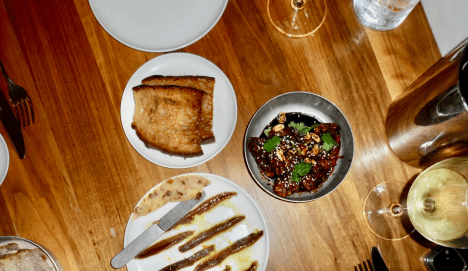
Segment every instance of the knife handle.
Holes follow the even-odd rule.
[[[154,224],[147,229],[120,252],[111,260],[111,266],[116,269],[123,267],[125,265],[135,257],[153,242],[167,230],[171,227],[190,211],[196,205],[205,198],[206,194],[204,190],[198,198],[197,198],[181,202],[173,208],[166,214],[161,218],[158,224]]]
[[[146,230],[134,240],[115,256],[111,261],[111,266],[116,269],[122,268],[125,265],[153,242],[161,235],[165,232],[156,224],[154,224]]]

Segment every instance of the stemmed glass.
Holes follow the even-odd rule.
[[[268,0],[267,8],[268,16],[271,22],[276,28],[278,30],[289,37],[303,37],[311,35],[318,30],[325,20],[327,12],[326,0]]]
[[[398,240],[408,237],[415,229],[422,235],[429,240],[437,244],[448,247],[468,248],[468,200],[467,196],[468,188],[468,157],[459,157],[445,160],[433,165],[422,172],[416,179],[411,186],[401,182],[383,182],[370,191],[365,200],[363,210],[368,228],[376,235],[387,240]]]

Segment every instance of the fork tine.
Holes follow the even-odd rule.
[[[365,260],[367,261],[367,264],[370,271],[374,271],[374,268],[370,260],[369,259]]]
[[[29,105],[27,102],[27,100],[22,100],[23,107],[25,112],[25,119],[26,121],[25,126],[29,126],[31,122],[30,118],[30,114]]]
[[[32,105],[32,103],[28,97],[25,98],[18,101],[12,101],[13,106],[17,118],[21,123],[23,127],[24,128],[25,128],[31,124],[31,118],[33,123],[35,122],[34,113]]]
[[[23,127],[25,128],[30,125],[30,121],[28,105],[29,104],[25,103],[25,100],[21,99],[20,102],[22,109],[23,114],[22,117]]]
[[[26,128],[27,121],[26,116],[26,110],[23,102],[21,101],[20,100],[17,104],[19,105],[20,116],[22,125],[23,125],[23,128]]]
[[[354,270],[357,271],[374,271],[371,261],[368,258],[365,262],[364,260],[363,262],[358,264],[358,266],[354,266]]]
[[[20,118],[20,113],[16,102],[11,101],[11,98],[10,100],[12,103],[12,105],[16,119],[20,121],[21,121]]]
[[[26,121],[25,126],[27,125],[28,127],[31,123],[30,116],[30,107],[26,96],[26,99],[21,100],[21,102],[22,102],[25,113],[25,119]]]
[[[28,104],[29,109],[31,116],[33,125],[35,122],[34,108],[31,100],[29,96],[30,95],[27,95],[26,100]]]

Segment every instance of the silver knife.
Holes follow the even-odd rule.
[[[178,204],[165,215],[160,219],[158,224],[155,223],[146,230],[134,240],[129,244],[111,260],[111,266],[116,269],[123,267],[125,265],[142,251],[156,240],[165,232],[170,228],[183,217],[195,206],[206,197],[204,190],[200,198],[181,202]]]
[[[21,130],[21,125],[19,120],[17,120],[13,112],[7,99],[0,89],[0,119],[4,126],[6,131],[16,150],[21,160],[25,157],[25,145],[23,137]]]
[[[374,268],[375,271],[389,271],[377,247],[372,247],[371,251],[371,255],[372,261]]]

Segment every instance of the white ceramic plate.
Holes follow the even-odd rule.
[[[139,68],[130,79],[123,93],[121,105],[121,120],[124,131],[128,139],[134,148],[144,157],[150,161],[161,166],[172,168],[187,168],[201,164],[211,159],[223,149],[230,139],[234,131],[237,119],[237,102],[235,92],[229,80],[223,72],[215,65],[211,62],[199,56],[186,53],[173,53],[159,56],[149,61]],[[132,88],[141,84],[141,80],[147,77],[155,74],[162,75],[195,75],[210,76],[215,78],[213,120],[213,130],[215,137],[215,142],[210,144],[203,144],[202,147],[204,155],[196,157],[185,158],[166,154],[154,149],[148,149],[136,134],[135,130],[131,128],[135,106]]]
[[[138,50],[150,52],[166,52],[176,50],[187,46],[199,40],[213,28],[221,17],[227,5],[228,0],[172,0],[168,1],[162,0],[139,0],[135,1],[123,0],[89,0],[89,3],[96,18],[102,27],[114,38],[125,45]]]
[[[184,253],[178,252],[178,246],[186,242],[183,242],[156,255],[143,259],[137,260],[133,259],[126,265],[129,271],[159,270],[168,265],[190,256],[201,249],[204,244],[215,244],[217,252],[235,241],[248,235],[257,229],[263,230],[264,234],[256,243],[242,251],[229,257],[220,265],[209,270],[224,270],[226,265],[231,265],[232,270],[239,270],[236,268],[239,257],[243,258],[243,264],[248,265],[255,260],[259,263],[259,270],[265,270],[268,261],[269,249],[269,238],[266,224],[264,219],[260,210],[252,198],[240,187],[236,184],[222,177],[216,175],[201,173],[192,173],[183,175],[201,175],[212,181],[204,190],[206,194],[205,200],[224,192],[236,192],[239,194],[231,198],[220,204],[210,211],[201,215],[211,224],[223,221],[237,215],[243,214],[247,217],[231,229],[211,240],[207,240],[202,244]],[[136,219],[132,221],[133,213],[130,217],[126,228],[124,240],[124,246],[126,246],[145,230],[149,225],[158,220],[177,204],[172,202],[145,216]],[[162,235],[160,239],[164,239],[189,229],[194,230],[198,229],[197,222],[191,225],[181,226]],[[194,269],[198,262],[191,266],[180,270],[186,271]],[[160,183],[146,194],[143,198],[154,189],[160,185]]]
[[[48,259],[45,259],[52,269],[58,271],[62,271],[64,270],[62,266],[55,255],[48,249],[42,246],[37,243],[30,240],[15,236],[0,236],[0,246],[5,246],[8,244],[12,243],[16,243],[19,247],[21,249],[35,249],[39,248],[44,253],[47,255]]]
[[[9,164],[9,153],[8,148],[4,139],[1,134],[0,137],[0,185],[2,184],[6,176],[8,170]]]

